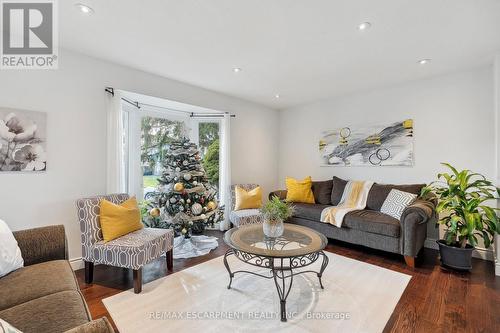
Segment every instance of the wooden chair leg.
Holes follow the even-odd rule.
[[[412,268],[415,268],[415,257],[408,256],[404,256],[405,261],[408,266]]]
[[[170,272],[173,268],[173,249],[172,249],[168,251],[167,250],[166,255],[167,268]]]
[[[135,294],[141,293],[142,289],[142,268],[140,268],[136,270],[133,270],[133,275],[134,293],[137,293]]]
[[[85,283],[90,284],[93,282],[93,277],[94,263],[92,262],[84,261],[85,273]]]

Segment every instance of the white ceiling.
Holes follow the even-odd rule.
[[[262,104],[279,109],[352,92],[474,67],[491,63],[495,52],[500,52],[500,0],[227,0],[65,0],[59,1],[61,47]],[[73,5],[77,2],[88,4],[96,11],[92,16],[85,16]],[[357,29],[358,24],[365,21],[373,22],[372,29],[362,32]],[[424,66],[418,65],[417,60],[431,57],[433,62]],[[233,73],[233,67],[242,67],[241,73]],[[278,93],[281,99],[273,97]]]

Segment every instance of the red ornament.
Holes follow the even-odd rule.
[[[200,200],[201,203],[203,204],[205,202],[205,198],[202,197]]]

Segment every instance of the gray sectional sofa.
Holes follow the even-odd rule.
[[[422,248],[426,239],[428,225],[434,225],[436,220],[435,206],[437,202],[433,199],[426,200],[419,198],[412,204],[406,208],[399,220],[380,212],[380,209],[392,188],[419,195],[421,188],[426,184],[399,185],[379,184],[375,183],[368,194],[367,205],[366,209],[351,212],[346,215],[341,228],[320,221],[321,213],[324,208],[337,205],[341,199],[347,181],[334,176],[332,180],[313,182],[313,191],[316,204],[294,203],[297,212],[286,222],[310,227],[324,234],[326,237],[385,251],[396,253],[403,255],[407,264],[411,267],[415,267],[415,259]],[[282,199],[286,199],[286,190],[270,192],[270,197],[277,196]]]

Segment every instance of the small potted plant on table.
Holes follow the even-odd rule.
[[[273,238],[279,237],[283,234],[284,228],[284,221],[292,216],[294,212],[294,208],[289,202],[281,201],[278,197],[274,196],[261,208],[261,212],[264,217],[263,227],[263,231],[266,236]]]
[[[479,241],[479,237],[483,239],[486,249],[493,243],[495,234],[500,231],[499,219],[496,213],[497,208],[491,207],[487,202],[497,198],[500,193],[500,189],[495,186],[482,175],[468,170],[457,171],[454,167],[446,163],[442,163],[453,172],[438,174],[438,181],[432,183],[423,189],[421,195],[425,197],[431,193],[435,194],[439,201],[436,210],[440,217],[438,223],[445,225],[445,234],[443,239],[437,241],[439,247],[442,265],[461,270],[470,270],[472,266],[471,262],[472,251]]]

